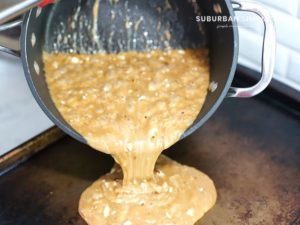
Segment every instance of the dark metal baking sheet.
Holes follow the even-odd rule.
[[[300,224],[300,124],[299,117],[265,100],[255,99],[227,99],[215,115],[197,132],[190,137],[178,143],[164,153],[182,163],[193,166],[207,173],[215,182],[218,193],[218,200],[216,206],[198,223],[202,225],[296,225]],[[100,176],[109,170],[113,162],[109,156],[99,153],[80,143],[68,137],[48,147],[23,164],[12,171],[0,177],[0,225],[64,225],[71,224],[78,225],[85,224],[78,214],[77,209],[80,195],[84,189]]]

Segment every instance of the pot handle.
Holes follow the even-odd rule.
[[[12,5],[11,0],[1,0],[1,4],[2,3],[5,5],[9,5],[8,7],[0,10],[0,24],[2,24],[8,21],[21,15],[30,9],[35,7],[38,6],[43,7],[47,5],[55,2],[55,0],[19,0],[15,3],[13,3]]]
[[[3,25],[0,25],[0,32],[14,28],[22,25],[22,20],[16,20],[18,21],[14,21]],[[0,43],[0,51],[6,53],[19,57],[20,57],[20,51],[16,50],[3,46]]]
[[[17,17],[17,16],[21,15],[28,10],[38,5],[43,1],[41,0],[18,0],[17,2],[15,1],[12,5],[11,0],[4,0],[4,5],[8,5],[8,7],[0,10],[0,24],[2,24],[12,19]]]
[[[262,74],[260,81],[256,85],[247,88],[243,88],[231,87],[228,92],[227,97],[236,97],[245,98],[252,97],[262,92],[268,86],[272,79],[274,70],[275,63],[276,45],[276,36],[275,25],[273,19],[269,13],[265,8],[258,4],[250,2],[243,1],[237,0],[239,1],[232,1],[233,6],[235,11],[247,11],[252,12],[258,15],[263,20],[264,26],[264,32],[262,54]]]

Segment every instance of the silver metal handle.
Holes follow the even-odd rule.
[[[18,26],[21,26],[22,22],[23,21],[19,20],[17,21],[12,22],[2,25],[0,25],[0,32],[3,31],[14,28]],[[0,45],[0,51],[10,54],[15,56],[20,57],[20,51],[8,48],[4,46]]]
[[[245,11],[252,12],[258,15],[263,20],[264,26],[264,32],[262,54],[262,74],[260,81],[256,85],[247,88],[243,88],[231,87],[228,92],[227,97],[236,97],[245,98],[252,97],[262,92],[268,86],[272,79],[274,70],[275,63],[276,49],[276,36],[275,25],[272,17],[266,9],[262,6],[256,3],[241,1],[232,1],[232,4],[235,5],[234,10],[237,11]]]
[[[12,19],[17,17],[17,16],[21,15],[28,10],[40,4],[44,0],[19,0],[16,2],[17,1],[5,0],[1,0],[1,4],[6,5],[8,5],[8,7],[4,9],[0,10],[0,24],[2,24]]]

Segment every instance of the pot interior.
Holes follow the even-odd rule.
[[[56,108],[50,97],[44,75],[42,57],[43,51],[51,52],[82,53],[92,53],[103,52],[114,53],[133,50],[142,51],[157,49],[180,48],[195,48],[208,47],[210,51],[211,81],[211,87],[204,105],[195,122],[183,135],[184,138],[201,126],[212,114],[224,98],[231,83],[236,64],[237,44],[235,44],[237,38],[236,29],[231,22],[202,22],[198,19],[204,20],[208,16],[230,16],[233,12],[230,4],[226,1],[207,1],[157,0],[148,1],[132,0],[125,1],[111,0],[100,0],[97,6],[93,0],[79,0],[77,1],[60,1],[56,4],[42,8],[35,8],[25,15],[22,33],[22,57],[24,62],[25,72],[30,87],[38,103],[53,122],[66,132],[80,141],[85,142],[83,138],[66,123]]]

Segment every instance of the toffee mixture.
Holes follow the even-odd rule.
[[[158,50],[147,52],[125,52],[117,54],[54,54],[44,53],[45,70],[47,83],[54,103],[66,121],[79,133],[86,139],[90,146],[98,150],[112,155],[117,163],[110,173],[102,177],[92,185],[82,194],[79,205],[79,212],[89,225],[112,225],[116,224],[129,225],[158,224],[165,225],[177,224],[182,225],[192,225],[202,217],[214,204],[216,200],[216,191],[212,181],[204,174],[193,168],[181,165],[163,156],[159,157],[162,151],[177,142],[186,129],[191,125],[197,116],[205,100],[209,83],[209,69],[208,50],[203,49],[162,51]]]

